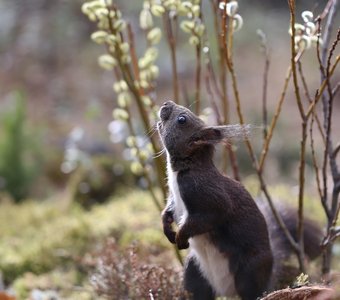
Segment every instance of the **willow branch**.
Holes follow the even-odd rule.
[[[319,89],[318,90],[317,94],[313,101],[308,108],[306,113],[306,117],[308,118],[312,112],[312,111],[316,105],[319,101],[327,85],[328,78],[327,80],[327,78],[323,80]],[[330,67],[329,75],[329,79],[331,78],[340,60],[340,55],[338,56],[337,56],[334,63],[332,67]]]
[[[271,124],[269,128],[268,133],[264,142],[264,143],[260,159],[259,166],[260,171],[262,172],[267,154],[269,149],[270,143],[273,136],[274,130],[281,112],[282,107],[286,94],[288,86],[289,81],[291,77],[292,71],[291,67],[289,67],[285,79],[284,86],[282,90],[280,98],[278,102],[278,106],[277,107],[273,118],[272,119]]]
[[[142,99],[142,92],[138,89],[136,87],[134,83],[134,78],[131,70],[129,66],[123,62],[121,58],[123,55],[122,50],[117,45],[114,50],[117,51],[117,56],[118,65],[121,71],[123,79],[125,80],[131,92],[134,96],[137,104],[138,110],[142,119],[143,124],[147,133],[151,127],[149,118]],[[164,182],[165,174],[165,170],[163,166],[162,158],[158,157],[155,161],[156,169],[158,174],[157,179],[159,183],[159,186],[162,192],[164,199],[166,199],[165,180]],[[150,142],[152,146],[155,154],[159,152],[159,148],[157,143],[153,136],[150,137]],[[114,35],[116,34],[116,30],[114,28],[109,16],[108,15],[109,21],[109,31]]]
[[[200,96],[201,88],[201,41],[196,47],[196,71],[195,82],[196,86],[195,93],[195,113],[198,114],[200,113],[201,107],[201,100]]]
[[[268,131],[267,133],[268,127],[267,129],[268,124],[267,109],[267,95],[268,77],[270,62],[269,51],[265,34],[262,31],[258,30],[257,32],[260,37],[261,41],[261,45],[262,51],[264,55],[265,60],[264,67],[263,76],[262,97],[262,104],[263,132],[263,136],[265,142],[267,137]]]
[[[301,60],[297,62],[298,66],[298,69],[306,97],[310,104],[311,103],[313,102],[312,96],[311,98],[310,94],[306,80],[303,72]],[[314,118],[316,122],[321,136],[324,143],[325,143],[325,136],[323,131],[321,122],[314,108],[312,115],[313,117],[313,121],[314,123]]]
[[[295,59],[296,55],[295,46],[295,0],[288,0],[289,7],[290,13],[290,25],[292,33],[291,36],[291,63],[293,79],[295,96],[298,108],[300,113],[301,119],[302,133],[300,145],[300,154],[299,177],[299,185],[298,208],[298,218],[297,239],[299,246],[299,251],[298,256],[300,269],[303,273],[305,268],[304,255],[304,240],[303,236],[304,204],[305,166],[305,155],[307,135],[307,119],[304,110],[300,94],[297,76],[296,63]]]
[[[169,15],[169,12],[165,12],[163,20],[164,20],[164,24],[165,30],[167,34],[167,39],[170,51],[171,61],[172,71],[172,75],[173,97],[174,97],[173,101],[178,104],[179,102],[179,91],[178,76],[177,65],[176,44],[176,40],[173,31],[171,19]]]
[[[316,157],[315,147],[314,146],[314,142],[313,129],[314,121],[316,114],[315,110],[313,110],[310,126],[310,142],[312,157],[313,165],[315,173],[317,186],[317,190],[322,204],[327,217],[329,217],[329,210],[327,205],[327,201],[323,201],[325,200],[322,193],[320,178],[319,173],[319,169]]]

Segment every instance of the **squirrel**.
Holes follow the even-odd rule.
[[[195,299],[215,299],[215,297],[239,297],[243,300],[252,300],[277,287],[285,272],[284,260],[293,252],[285,236],[268,209],[262,204],[262,212],[252,197],[242,184],[220,173],[213,161],[215,145],[231,138],[244,136],[248,128],[242,125],[207,126],[204,122],[187,108],[168,101],[163,104],[159,111],[160,120],[157,124],[158,133],[166,151],[169,194],[166,206],[162,213],[163,231],[168,240],[177,246],[179,250],[189,248],[184,271],[184,288]],[[321,231],[316,224],[309,220],[304,220],[305,254],[311,260],[320,254]],[[296,215],[291,211],[282,211],[281,216],[289,231],[296,237]],[[289,280],[293,280],[298,273],[288,274]],[[174,221],[179,226],[176,233],[172,226]]]

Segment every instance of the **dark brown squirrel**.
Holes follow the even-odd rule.
[[[284,235],[269,211],[264,208],[262,213],[248,191],[238,182],[221,174],[212,162],[215,144],[236,136],[243,137],[248,127],[239,125],[208,126],[188,109],[169,101],[162,106],[159,113],[160,120],[157,125],[158,131],[167,154],[167,164],[169,195],[166,207],[162,213],[163,230],[169,241],[177,245],[178,249],[189,249],[184,272],[184,288],[192,295],[193,299],[215,299],[215,297],[229,297],[238,296],[244,300],[254,300],[266,292],[278,287],[278,283],[283,280],[284,261],[292,252]],[[306,256],[312,259],[320,253],[319,243],[321,238],[321,230],[311,221],[306,219],[304,234]],[[287,227],[294,236],[296,230],[296,216],[293,212],[283,211],[281,215]],[[177,223],[178,229],[176,233],[172,227],[173,222]],[[293,272],[288,279],[293,280],[298,273]]]

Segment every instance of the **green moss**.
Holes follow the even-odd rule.
[[[110,235],[115,237],[118,241],[123,237],[124,244],[136,240],[150,240],[145,243],[161,243],[160,223],[159,214],[153,205],[147,192],[131,192],[113,199],[104,205],[97,205],[90,211],[86,211],[76,205],[66,205],[61,202],[43,202],[27,201],[21,204],[3,204],[0,213],[0,268],[4,275],[5,280],[10,282],[26,272],[32,272],[36,274],[41,274],[49,271],[59,264],[72,264],[75,257],[81,256],[88,251],[94,248],[97,242]]]

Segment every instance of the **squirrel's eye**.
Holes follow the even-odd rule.
[[[177,118],[177,122],[180,124],[182,124],[186,123],[186,119],[187,121],[186,116],[182,115]]]

